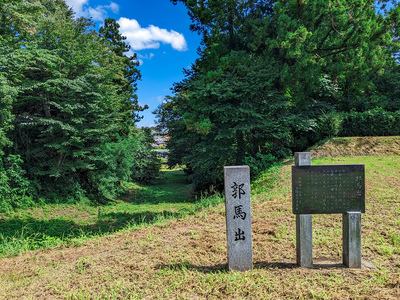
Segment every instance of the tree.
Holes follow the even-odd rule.
[[[8,209],[12,206],[20,207],[32,204],[32,200],[28,195],[31,190],[29,181],[26,178],[26,171],[20,167],[23,162],[18,154],[13,155],[8,151],[12,144],[10,136],[14,130],[13,122],[15,118],[12,109],[16,101],[18,93],[20,90],[19,86],[15,84],[20,78],[19,71],[23,64],[14,62],[15,53],[20,49],[21,42],[25,37],[25,32],[34,30],[36,23],[35,19],[40,12],[40,4],[23,1],[6,1],[2,0],[0,4],[0,67],[1,71],[0,76],[0,210],[4,211]],[[25,31],[18,30],[25,27]],[[24,10],[25,14],[19,12]]]
[[[151,145],[135,125],[139,119],[138,112],[144,109],[138,105],[136,93],[136,82],[140,77],[135,56],[127,57],[122,54],[129,49],[118,31],[118,25],[112,18],[106,21],[101,33],[94,31],[92,21],[85,18],[75,19],[73,11],[69,9],[63,0],[1,1],[0,10],[0,140],[0,211],[12,206],[31,205],[33,199],[43,198],[47,200],[59,201],[76,200],[83,196],[95,195],[97,199],[116,196],[121,192],[120,183],[125,180],[150,180],[158,175],[159,162],[151,153]]]
[[[122,58],[125,64],[124,75],[125,82],[114,80],[115,84],[120,86],[121,90],[118,92],[124,94],[126,98],[125,102],[131,113],[131,118],[134,122],[138,122],[142,117],[138,116],[138,112],[148,109],[148,106],[141,107],[138,103],[137,96],[135,93],[137,90],[137,81],[142,78],[138,69],[139,63],[137,59],[136,53],[129,57],[124,55],[132,48],[127,44],[125,43],[126,37],[122,36],[119,31],[120,26],[115,19],[109,18],[104,21],[104,27],[101,27],[99,31],[102,38],[107,41],[110,48],[117,56]]]
[[[385,16],[377,13],[374,0],[362,1],[341,1],[335,5],[325,1],[277,1],[274,7],[274,15],[271,23],[277,28],[272,36],[265,39],[265,44],[269,49],[282,63],[281,81],[285,92],[291,95],[292,101],[305,108],[313,101],[320,98],[321,91],[329,79],[329,85],[338,87],[338,92],[322,100],[334,105],[339,110],[350,110],[353,106],[354,99],[360,96],[370,83],[368,74],[382,72],[384,67],[390,62],[393,54],[399,50],[399,44],[392,39],[391,33],[397,25],[399,13],[399,7],[392,9]]]
[[[316,140],[315,135],[323,115],[336,111],[350,111],[354,106],[355,100],[365,94],[371,83],[369,74],[381,72],[384,66],[390,63],[399,46],[396,38],[399,10],[397,6],[382,15],[377,13],[373,1],[341,1],[336,6],[324,1],[302,1],[298,0],[278,1],[237,1],[233,0],[215,1],[203,1],[181,0],[186,6],[193,22],[191,29],[202,34],[202,46],[199,50],[200,57],[187,72],[187,78],[175,85],[176,97],[158,109],[159,120],[167,125],[171,138],[169,145],[172,157],[180,157],[175,148],[187,139],[182,132],[184,128],[186,134],[190,133],[191,149],[182,152],[179,161],[190,166],[198,180],[197,185],[201,188],[221,183],[223,165],[248,162],[264,164],[271,155],[280,158],[295,150],[302,150]]]
[[[277,70],[268,62],[269,58],[252,55],[246,41],[247,37],[242,31],[245,19],[256,19],[265,14],[265,10],[258,10],[259,4],[254,1],[237,4],[237,1],[211,1],[194,3],[186,0],[192,19],[197,22],[192,28],[203,34],[203,47],[200,51],[201,56],[187,73],[187,79],[176,85],[175,90],[178,95],[174,100],[175,104],[167,103],[158,112],[160,122],[164,122],[160,116],[168,113],[165,109],[173,108],[175,113],[182,113],[181,118],[175,117],[173,122],[168,125],[170,138],[168,145],[170,149],[170,157],[179,162],[179,155],[183,164],[193,169],[196,186],[201,189],[210,185],[220,186],[222,166],[228,164],[243,164],[248,156],[254,155],[260,150],[258,145],[264,145],[270,138],[263,132],[267,131],[271,132],[271,125],[275,122],[276,110],[285,110],[286,103],[275,100],[281,96],[272,90],[273,80],[277,75]],[[186,144],[193,145],[182,152],[182,147]],[[280,132],[274,131],[275,136],[279,136]],[[268,115],[270,123],[264,120]],[[181,130],[183,124],[187,131]],[[176,131],[175,124],[181,129]],[[271,109],[267,111],[268,103]]]
[[[133,134],[135,117],[138,109],[134,83],[140,76],[133,59],[121,56],[112,43],[91,29],[93,25],[91,21],[84,18],[74,19],[73,13],[62,0],[43,0],[3,6],[9,10],[1,16],[8,18],[10,8],[14,9],[18,18],[9,22],[9,27],[2,29],[10,34],[16,46],[4,56],[2,70],[5,77],[2,81],[10,84],[10,90],[6,85],[2,85],[2,90],[8,94],[1,101],[7,101],[7,124],[15,129],[7,132],[7,138],[13,142],[13,147],[6,149],[8,155],[20,155],[23,160],[22,166],[28,173],[29,178],[35,186],[38,195],[44,194],[57,200],[75,198],[92,193],[101,195],[103,191],[98,180],[101,173],[105,174],[110,165],[104,163],[101,149],[108,143],[117,143],[120,137],[127,137]],[[37,12],[31,17],[24,17],[28,7]],[[24,22],[30,18],[34,19],[32,23]],[[112,182],[117,185],[122,177]]]

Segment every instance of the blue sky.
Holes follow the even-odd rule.
[[[188,67],[198,57],[196,53],[201,37],[196,33],[190,32],[189,27],[191,22],[184,5],[179,3],[175,6],[168,0],[81,0],[64,0],[74,10],[77,16],[91,17],[96,23],[96,30],[100,27],[106,18],[110,17],[116,19],[121,26],[120,30],[123,35],[127,37],[127,41],[131,46],[133,51],[137,54],[141,64],[139,68],[142,75],[142,80],[138,82],[138,100],[142,105],[147,104],[150,108],[141,114],[145,117],[137,126],[154,126],[154,116],[151,112],[164,100],[165,95],[171,95],[171,88],[174,82],[178,82],[184,78],[182,70]]]

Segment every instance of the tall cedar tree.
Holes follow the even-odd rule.
[[[181,0],[187,7],[193,23],[190,28],[202,35],[202,46],[199,50],[200,57],[187,72],[187,78],[175,86],[176,98],[158,109],[159,120],[171,133],[170,145],[182,145],[181,141],[187,142],[187,137],[176,129],[191,132],[191,149],[186,149],[177,161],[185,164],[192,169],[197,186],[201,188],[222,183],[222,165],[252,162],[256,168],[274,160],[269,155],[281,157],[293,150],[301,150],[314,141],[319,119],[322,115],[335,111],[347,111],[353,109],[356,101],[372,86],[369,74],[383,72],[385,66],[390,65],[399,46],[396,36],[400,9],[397,5],[392,9],[382,14],[376,12],[375,1],[369,0],[363,1],[355,0],[341,1],[334,5],[328,1],[241,1],[231,0],[217,1],[213,0],[203,1]],[[172,157],[179,157],[179,153],[172,153]]]
[[[134,122],[138,122],[142,117],[139,116],[138,112],[148,109],[148,106],[141,107],[138,103],[137,96],[135,93],[137,90],[137,81],[141,79],[141,75],[138,69],[139,63],[137,59],[136,53],[129,57],[123,54],[126,53],[132,48],[129,45],[125,43],[126,37],[121,35],[119,31],[120,26],[115,19],[107,18],[104,22],[104,27],[101,27],[99,31],[102,38],[108,41],[111,49],[117,56],[122,58],[125,64],[124,75],[124,80],[115,80],[115,84],[120,87],[119,93],[124,94],[126,98],[126,104],[129,110],[132,114],[131,118]]]

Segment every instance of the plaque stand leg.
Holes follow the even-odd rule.
[[[312,214],[301,214],[296,216],[296,247],[297,263],[300,267],[307,268],[313,268],[313,256],[312,233]]]
[[[350,268],[361,268],[361,212],[348,212],[343,215],[343,264]]]

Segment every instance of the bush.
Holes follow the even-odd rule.
[[[266,170],[278,162],[278,159],[270,153],[266,154],[257,153],[255,157],[247,157],[245,158],[245,162],[250,168],[251,176],[252,180],[256,179],[257,178]]]
[[[131,174],[131,179],[138,182],[147,183],[153,180],[159,176],[159,172],[161,167],[161,161],[158,157],[155,152],[152,152],[147,149],[144,149],[145,151],[137,153],[137,160],[136,158],[133,165],[131,168],[132,173]]]
[[[326,138],[331,138],[337,136],[340,131],[342,127],[343,118],[342,114],[339,113],[335,111],[332,111],[328,113],[322,113],[322,115],[318,118],[317,122],[316,137],[316,141],[318,141],[322,140]]]
[[[23,162],[19,155],[10,155],[2,159],[0,156],[0,213],[14,208],[23,208],[28,207],[33,205],[34,203],[32,196],[32,190],[31,185],[29,181],[26,177],[26,172],[20,167]]]
[[[351,112],[344,116],[342,125],[340,130],[337,136],[392,136],[400,134],[400,111],[393,112],[389,112],[379,108],[377,109],[371,110],[363,112]]]
[[[123,181],[129,181],[148,182],[158,177],[161,163],[152,149],[150,142],[144,133],[140,132],[136,136],[125,139],[121,139],[117,142],[105,144],[99,151],[98,158],[98,169],[91,171],[91,184],[95,194],[108,198],[115,197],[123,191],[120,184]]]

